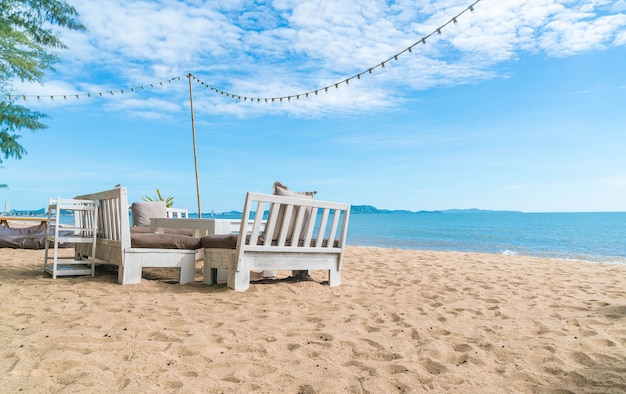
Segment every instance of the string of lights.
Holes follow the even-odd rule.
[[[39,95],[26,95],[22,94],[14,95],[6,95],[11,99],[14,97],[25,101],[29,98],[33,98],[38,100],[45,99],[55,100],[61,99],[66,100],[76,98],[74,99],[79,99],[82,97],[93,98],[97,97],[112,96],[116,94],[123,94],[131,92],[134,93],[141,92],[161,86],[165,84],[170,84],[174,81],[181,80],[181,77],[175,77],[165,81],[151,83],[124,89],[110,90],[93,93],[76,93],[68,94],[46,95],[41,94]]]
[[[298,94],[272,97],[251,97],[232,93],[218,88],[202,81],[196,77],[190,74],[192,78],[202,86],[218,94],[234,99],[253,102],[272,102],[295,99],[308,98],[321,92],[327,92],[334,87],[338,89],[342,84],[349,85],[350,81],[355,79],[359,80],[365,75],[371,74],[378,68],[383,68],[389,63],[393,61],[398,61],[400,56],[406,53],[411,53],[415,47],[421,44],[426,44],[427,40],[435,35],[441,35],[444,28],[451,24],[457,24],[460,17],[468,11],[473,12],[475,6],[482,0],[477,0],[471,4],[449,20],[435,29],[430,33],[408,47],[376,65],[340,81],[317,89]]]
[[[271,97],[254,97],[232,93],[202,81],[191,73],[187,75],[200,85],[219,95],[238,100],[262,103],[290,101],[293,99],[308,98],[317,95],[322,92],[327,92],[333,88],[337,89],[344,84],[348,86],[351,80],[359,80],[365,76],[373,73],[376,69],[383,68],[391,62],[399,60],[400,56],[413,52],[415,47],[426,44],[429,39],[433,36],[442,34],[442,30],[451,24],[457,24],[460,17],[468,11],[473,12],[475,7],[481,0],[475,0],[474,2],[446,22],[435,29],[429,34],[423,37],[408,47],[377,64],[347,78],[320,88],[296,94]],[[9,99],[21,99],[25,101],[30,98],[39,100],[43,99],[58,100],[79,99],[82,97],[92,98],[108,96],[113,96],[117,94],[134,93],[140,93],[153,88],[161,86],[167,83],[170,84],[174,81],[181,80],[181,77],[175,77],[165,81],[157,82],[124,89],[109,90],[93,93],[82,93],[47,95],[33,95],[21,94],[7,95]]]

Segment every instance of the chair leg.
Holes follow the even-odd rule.
[[[237,260],[233,261],[229,269],[227,286],[237,291],[245,291],[249,288],[250,282],[250,264],[244,257],[239,263],[239,270],[237,270]]]
[[[180,269],[180,277],[179,282],[181,285],[187,283],[194,282],[195,276],[195,255],[191,255],[185,256]]]
[[[329,286],[332,287],[339,286],[340,284],[340,271],[335,268],[329,270]]]
[[[127,258],[124,265],[118,265],[118,283],[122,285],[132,284],[136,284],[141,283],[141,279],[142,269],[140,262],[133,263],[131,259]]]

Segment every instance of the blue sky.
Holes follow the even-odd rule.
[[[456,0],[434,1],[323,0],[123,1],[92,2],[72,0],[88,32],[62,32],[69,49],[60,53],[62,60],[41,84],[13,83],[13,91],[28,97],[17,101],[49,115],[47,130],[34,133],[25,130],[20,141],[29,153],[22,160],[4,159],[0,181],[10,187],[0,191],[0,202],[8,201],[12,209],[36,209],[47,205],[48,199],[105,190],[120,184],[128,188],[131,203],[160,189],[164,195],[175,197],[175,206],[197,210],[188,75],[194,74],[193,93],[202,211],[241,210],[246,191],[269,192],[277,179],[295,190],[318,190],[317,198],[394,209],[427,210],[471,208],[541,212],[626,210],[626,2],[621,1],[529,0],[483,0],[457,18],[457,23],[445,24],[474,2]],[[205,84],[239,96],[257,98],[290,96],[332,86],[306,98],[252,103],[212,91]],[[394,56],[444,26],[442,30],[393,60]],[[359,79],[345,80],[373,67]]]

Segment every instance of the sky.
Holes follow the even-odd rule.
[[[120,184],[128,189],[130,203],[160,193],[174,197],[175,206],[198,212],[193,136],[195,131],[200,199],[202,212],[241,210],[246,191],[270,193],[276,180],[296,191],[317,191],[316,199],[374,206],[381,209],[435,210],[472,208],[532,212],[579,212],[626,211],[626,1],[530,0],[396,0],[244,0],[68,1],[78,12],[87,32],[61,31],[61,37],[68,47],[42,84],[13,82],[18,103],[49,115],[46,131],[22,131],[20,142],[28,152],[21,160],[3,159],[0,180],[10,188],[0,191],[0,200],[13,209],[37,209],[47,206],[49,198],[67,197],[106,190]]]

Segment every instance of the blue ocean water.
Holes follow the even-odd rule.
[[[532,213],[488,211],[462,212],[424,213],[410,213],[406,212],[370,214],[358,213],[351,214],[348,235],[348,245],[385,247],[390,248],[527,255],[542,257],[626,264],[626,212],[608,213]],[[203,217],[226,218],[237,218],[241,215],[219,215],[211,216],[203,213]],[[67,218],[69,224],[73,219]],[[197,217],[196,213],[189,216]]]
[[[626,212],[610,213],[534,213],[481,211],[477,212],[414,213],[351,214],[348,235],[348,245],[388,247],[411,249],[529,255],[531,256],[626,264]]]

